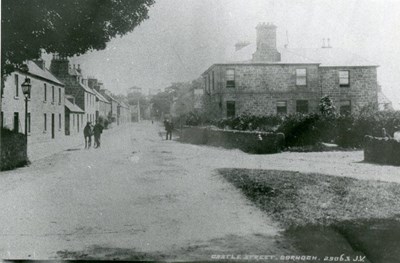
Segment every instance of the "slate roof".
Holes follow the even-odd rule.
[[[100,101],[102,101],[106,103],[110,103],[111,102],[107,100],[109,99],[107,99],[100,93],[95,89],[93,89],[93,91],[97,97],[98,97]]]
[[[294,49],[288,48],[281,48],[277,50],[281,55],[281,62],[252,62],[252,56],[256,49],[256,44],[251,43],[236,51],[234,48],[228,49],[226,54],[227,60],[220,64],[238,63],[241,64],[255,64],[259,63],[278,64],[320,64],[320,67],[354,66],[378,66],[378,65],[358,55],[341,48],[298,48]]]
[[[71,112],[78,113],[84,113],[84,112],[80,107],[75,104],[71,103],[67,98],[65,101],[65,107],[67,107]]]
[[[45,69],[43,69],[37,65],[37,64],[32,61],[28,61],[27,65],[29,70],[28,73],[28,74],[39,77],[40,78],[51,81],[52,82],[59,85],[64,86],[64,83],[63,83],[54,76],[49,70]]]

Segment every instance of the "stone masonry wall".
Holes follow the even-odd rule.
[[[263,64],[250,64],[248,65],[234,64],[232,65],[219,65],[214,68],[214,89],[211,89],[211,100],[221,105],[222,116],[226,116],[226,101],[235,101],[236,115],[245,112],[258,115],[272,114],[276,114],[276,102],[282,100],[287,102],[287,114],[296,113],[296,100],[307,100],[309,104],[309,112],[313,112],[317,110],[321,93],[319,85],[319,80],[318,65],[313,65]],[[296,86],[296,69],[303,69],[307,69],[307,86]],[[235,88],[226,88],[226,77],[225,73],[227,69],[235,69]],[[212,74],[210,70],[209,74]]]
[[[351,100],[351,113],[358,113],[362,107],[372,103],[377,105],[377,94],[378,90],[377,77],[377,72],[376,67],[320,67],[320,81],[322,89],[322,94],[330,96],[333,100],[338,110],[340,107],[340,101],[345,100]],[[349,87],[339,87],[339,70],[348,70],[350,74],[350,83]]]

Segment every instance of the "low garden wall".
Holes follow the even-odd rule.
[[[400,165],[400,142],[396,141],[396,140],[384,138],[368,136],[369,135],[365,136],[364,149],[364,161],[374,163],[394,165]]]
[[[6,129],[2,129],[1,146],[1,152],[0,169],[1,171],[8,170],[23,166],[28,163],[27,150],[27,145],[25,135],[20,133],[16,133]]]
[[[243,131],[226,130],[200,127],[187,127],[182,130],[181,134],[180,141],[189,143],[224,147],[225,148],[236,148],[249,153],[255,153],[259,154],[280,152],[284,146],[284,133],[269,133],[265,132]]]

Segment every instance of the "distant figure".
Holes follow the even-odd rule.
[[[382,137],[384,138],[391,139],[391,136],[387,133],[385,128],[382,128]]]
[[[89,149],[91,146],[92,129],[91,124],[90,122],[87,122],[87,124],[84,129],[85,146],[85,149]]]
[[[169,136],[169,140],[172,140],[172,136],[173,124],[171,120],[168,119],[164,121],[165,128],[166,132],[166,139],[167,141]]]
[[[100,146],[100,138],[103,130],[103,126],[97,121],[96,120],[96,125],[94,126],[93,131],[95,143],[95,148],[99,148]]]

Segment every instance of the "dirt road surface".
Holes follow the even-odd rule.
[[[279,227],[242,196],[240,192],[212,171],[221,164],[214,157],[224,163],[226,150],[196,146],[163,140],[159,134],[161,127],[147,122],[131,125],[103,138],[102,148],[86,150],[78,147],[38,160],[28,167],[1,173],[0,180],[0,237],[0,258],[59,259],[196,259],[210,260],[212,254],[241,253],[276,254],[288,252],[284,245],[279,244]]]
[[[242,254],[277,255],[297,253],[281,239],[280,230],[276,223],[250,203],[237,189],[216,174],[215,168],[245,168],[290,170],[302,172],[316,172],[340,176],[348,176],[364,180],[380,180],[400,182],[400,171],[396,167],[375,165],[363,163],[362,152],[290,153],[267,155],[250,155],[237,150],[227,150],[220,148],[184,144],[174,141],[165,141],[159,134],[164,130],[158,125],[145,122],[126,126],[104,136],[101,149],[84,150],[81,146],[38,160],[28,167],[0,173],[0,258],[54,259],[181,260],[210,260],[213,254]]]

